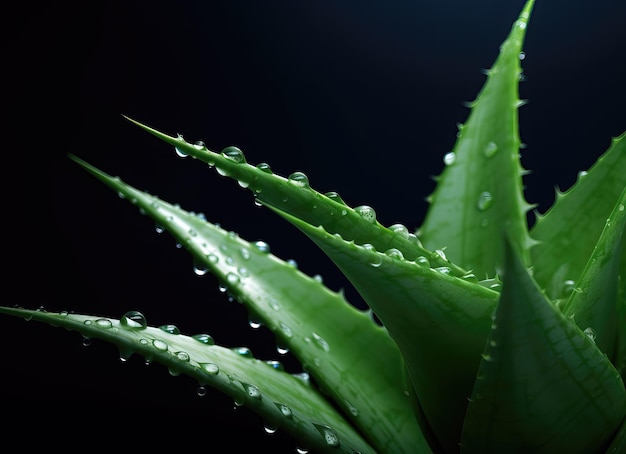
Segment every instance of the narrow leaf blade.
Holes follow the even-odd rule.
[[[517,90],[519,80],[521,76],[520,55],[527,25],[534,1],[527,2],[505,41],[481,91],[473,103],[469,118],[460,131],[453,151],[446,156],[447,165],[437,180],[437,186],[430,198],[430,205],[423,224],[419,230],[419,236],[428,249],[445,249],[446,254],[451,261],[466,269],[471,269],[479,278],[493,277],[502,263],[502,244],[493,238],[500,238],[502,226],[507,226],[513,240],[522,252],[525,263],[529,263],[529,255],[527,251],[531,244],[526,225],[526,213],[531,207],[524,199],[521,177],[523,172],[519,162],[519,151],[520,145],[517,110],[521,103]]]

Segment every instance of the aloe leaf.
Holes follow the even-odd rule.
[[[462,453],[505,452],[552,453],[556,452],[589,453],[607,445],[623,420],[626,410],[626,393],[622,379],[609,360],[590,338],[548,301],[529,273],[512,245],[507,240],[505,270],[502,290],[488,341],[485,346],[463,429]]]
[[[502,262],[502,244],[493,238],[500,238],[502,226],[507,226],[513,241],[521,249],[524,262],[529,263],[528,249],[533,243],[527,232],[526,212],[533,207],[525,201],[521,178],[524,172],[519,163],[518,107],[522,104],[518,96],[518,83],[521,76],[520,57],[525,32],[534,1],[530,0],[525,5],[518,19],[513,25],[509,35],[500,48],[500,52],[481,91],[474,102],[467,122],[461,127],[453,150],[445,156],[446,167],[437,179],[436,189],[429,198],[430,203],[424,222],[417,233],[424,244],[429,249],[444,249],[448,258],[460,266],[471,270],[481,278],[494,276]]]
[[[323,225],[329,232],[336,233],[359,244],[369,243],[375,246],[378,250],[397,249],[410,259],[425,255],[432,255],[431,260],[439,266],[448,266],[453,274],[460,276],[468,273],[453,263],[434,255],[425,249],[414,234],[401,225],[385,227],[377,221],[374,208],[367,206],[348,207],[337,193],[329,192],[322,194],[312,188],[306,175],[301,172],[295,172],[286,178],[273,173],[267,163],[260,163],[255,166],[248,164],[241,150],[235,147],[227,147],[220,153],[213,152],[204,145],[191,144],[184,140],[182,136],[174,137],[161,132],[130,118],[125,118],[162,140],[172,145],[180,156],[191,156],[206,163],[220,174],[238,181],[241,186],[250,189],[258,202],[276,207],[314,225]]]
[[[348,241],[272,207],[280,215],[300,229],[324,251],[350,281],[383,323],[402,352],[418,400],[437,438],[447,451],[457,451],[463,418],[489,328],[498,293],[476,283],[474,276],[466,280],[452,276],[446,267],[431,268],[423,257],[416,262],[405,260],[398,250],[382,252]]]
[[[77,157],[70,157],[108,186],[155,220],[159,228],[167,231],[192,254],[195,268],[200,272],[210,272],[217,277],[228,294],[248,308],[250,319],[263,324],[275,335],[280,346],[289,349],[326,394],[331,396],[345,413],[378,451],[411,452],[417,449],[427,453],[428,445],[414,417],[411,403],[403,391],[403,368],[399,350],[386,331],[375,323],[369,313],[357,309],[346,301],[343,294],[331,291],[320,282],[270,253],[267,244],[251,244],[232,232],[228,232],[198,216],[135,188],[99,170]]]
[[[626,186],[626,132],[612,140],[610,147],[594,164],[587,172],[581,172],[575,185],[564,193],[558,191],[554,205],[543,215],[537,215],[537,220],[529,234],[539,243],[530,249],[534,269],[533,277],[546,292],[551,299],[559,299],[564,297],[564,290],[571,287],[570,282],[578,279],[583,271],[601,233],[605,222],[614,208],[614,204]]]
[[[272,362],[263,361],[249,356],[248,350],[230,349],[214,345],[210,336],[203,334],[188,336],[175,331],[149,326],[141,314],[131,310],[119,319],[86,315],[40,311],[17,308],[0,307],[0,312],[76,331],[90,338],[99,339],[117,345],[121,357],[127,359],[133,354],[143,355],[147,361],[164,364],[174,375],[185,374],[195,379],[201,384],[213,387],[233,398],[237,405],[243,405],[262,416],[267,427],[283,430],[293,436],[302,446],[317,452],[376,452],[317,390],[308,380],[276,368]]]
[[[615,363],[618,316],[618,288],[619,272],[623,242],[623,234],[626,227],[626,187],[617,202],[610,217],[606,221],[605,226],[586,266],[579,280],[578,287],[572,292],[571,296],[562,310],[564,315],[574,320],[578,326],[594,338],[597,345],[605,353],[611,361]],[[626,324],[626,319],[622,319],[622,325]]]

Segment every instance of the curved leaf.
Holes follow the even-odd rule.
[[[506,452],[511,453],[552,453],[556,452],[583,453],[596,452],[610,442],[626,413],[626,393],[622,379],[607,357],[598,348],[593,341],[546,299],[511,245],[507,242],[504,280],[490,335],[483,354],[463,429],[462,453]]]
[[[244,405],[263,417],[267,426],[285,431],[294,437],[306,449],[320,452],[371,453],[376,452],[307,380],[278,369],[271,363],[250,357],[247,350],[240,351],[213,345],[210,338],[205,335],[188,336],[147,325],[137,313],[127,313],[120,320],[96,316],[38,311],[16,308],[0,307],[0,312],[46,323],[82,333],[85,337],[96,338],[117,345],[122,357],[128,358],[133,354],[139,354],[150,360],[166,365],[172,374],[185,374],[197,380],[200,384],[211,386],[232,397],[238,405]]]
[[[155,220],[159,227],[167,231],[192,254],[196,269],[214,274],[229,295],[247,307],[251,319],[263,324],[274,333],[280,346],[289,349],[326,394],[332,397],[347,416],[379,451],[407,452],[427,452],[428,446],[414,417],[410,401],[403,391],[403,368],[399,350],[385,329],[375,324],[370,314],[356,309],[345,300],[343,294],[331,291],[320,282],[270,253],[267,244],[251,244],[232,232],[228,232],[191,213],[151,195],[136,189],[117,178],[112,177],[72,155],[73,160]]]
[[[370,243],[380,250],[395,248],[401,251],[409,259],[432,254],[424,248],[415,235],[410,233],[400,225],[384,227],[376,219],[375,211],[369,206],[350,207],[345,204],[339,195],[333,192],[322,194],[312,189],[306,176],[298,171],[287,178],[274,174],[266,163],[260,163],[254,166],[247,163],[242,151],[235,147],[228,147],[220,153],[212,152],[203,145],[194,145],[187,142],[181,137],[172,137],[126,117],[132,122],[153,135],[175,147],[179,155],[187,155],[200,160],[215,168],[220,174],[237,180],[241,186],[247,188],[253,192],[256,199],[266,205],[274,206],[313,225],[323,225],[328,231],[361,244]],[[463,276],[467,271],[434,255],[431,260],[441,266],[449,266],[454,275]]]
[[[273,208],[279,214],[300,229],[325,252],[347,277],[384,324],[402,352],[418,400],[439,442],[447,452],[458,450],[463,418],[489,328],[498,293],[477,283],[473,274],[466,280],[452,276],[446,267],[430,268],[424,257],[416,262],[405,260],[399,251],[379,252],[368,246],[360,246],[329,233]]]
[[[624,231],[626,227],[626,187],[617,202],[610,217],[606,221],[605,227],[579,280],[578,286],[572,293],[570,298],[562,310],[564,315],[574,320],[580,329],[590,332],[599,348],[605,353],[611,361],[615,362],[618,321],[618,282]],[[626,324],[626,320],[622,318],[622,325]]]
[[[571,281],[578,279],[583,271],[601,233],[605,222],[613,209],[616,201],[626,186],[626,132],[613,140],[610,147],[594,164],[588,171],[580,174],[575,185],[564,193],[557,192],[557,198],[552,207],[543,215],[537,215],[537,221],[531,230],[531,236],[539,242],[531,250],[532,263],[534,268],[533,277],[552,299],[565,298],[564,291],[571,288]]]

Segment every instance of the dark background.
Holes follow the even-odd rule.
[[[230,144],[241,147],[250,163],[268,162],[278,175],[303,170],[319,192],[338,191],[349,205],[370,204],[384,225],[400,222],[417,229],[427,208],[424,199],[435,187],[431,177],[442,171],[442,156],[454,146],[456,123],[465,121],[469,112],[461,103],[474,99],[485,79],[480,70],[491,66],[524,2],[520,0],[358,2],[210,1],[110,1],[26,4],[2,18],[4,141],[3,172],[4,304],[117,317],[132,308],[143,312],[151,325],[174,323],[186,334],[208,332],[221,346],[249,346],[258,358],[282,360],[290,371],[299,372],[295,360],[277,355],[271,332],[249,328],[244,306],[228,302],[212,276],[196,277],[188,253],[175,248],[172,236],[155,234],[153,223],[67,158],[68,151],[138,188],[197,212],[248,240],[265,239],[279,258],[295,259],[303,272],[322,275],[330,289],[344,288],[349,299],[359,306],[360,300],[329,260],[297,230],[254,202],[251,194],[195,160],[180,160],[168,146],[121,118],[122,113],[170,134],[182,133],[188,141],[202,140],[215,152]],[[213,390],[200,399],[194,381],[172,376],[160,365],[145,366],[139,356],[121,364],[115,347],[96,341],[84,348],[80,334],[4,316],[1,321],[0,340],[4,353],[0,368],[5,437],[16,433],[15,428],[78,431],[120,440],[127,436],[138,443],[175,441],[183,448],[205,436],[209,443],[227,442],[234,448],[253,447],[293,453],[296,443],[284,434],[265,435],[260,418]],[[538,0],[528,26],[520,96],[530,102],[520,110],[523,166],[534,172],[524,178],[527,200],[543,211],[552,203],[555,184],[565,189],[607,149],[611,138],[626,131],[626,3],[621,0],[565,1]],[[135,433],[135,428],[146,423],[151,429]]]

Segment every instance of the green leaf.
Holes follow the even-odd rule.
[[[509,452],[553,453],[557,452],[580,453],[598,452],[599,447],[607,446],[626,414],[626,393],[622,379],[607,357],[601,352],[593,341],[548,301],[529,273],[511,244],[507,240],[504,282],[488,342],[486,343],[463,429],[462,453]]]
[[[129,312],[120,319],[74,314],[37,311],[16,308],[0,307],[0,312],[46,323],[82,333],[86,337],[100,339],[116,345],[122,357],[127,359],[133,354],[140,354],[148,360],[164,364],[173,375],[184,374],[196,379],[200,384],[211,386],[232,397],[237,405],[244,405],[262,416],[268,427],[282,430],[291,435],[299,442],[301,447],[317,452],[376,453],[335,408],[326,401],[308,380],[275,368],[273,364],[251,357],[249,351],[225,348],[212,344],[212,339],[206,335],[186,336],[176,331],[147,326],[146,322],[139,313]]]
[[[131,186],[119,179],[108,175],[75,156],[71,158],[116,192],[155,220],[160,229],[164,229],[192,254],[195,268],[201,272],[210,272],[216,276],[229,296],[248,307],[250,319],[263,324],[274,334],[280,346],[289,349],[326,394],[330,396],[378,451],[413,452],[417,449],[426,451],[428,446],[414,417],[411,402],[404,392],[403,363],[398,348],[385,330],[374,323],[370,313],[360,311],[346,301],[343,294],[331,291],[319,281],[301,272],[295,267],[270,253],[267,245],[252,244],[239,237],[235,232],[228,232],[191,213]]]
[[[570,298],[562,310],[564,315],[574,320],[577,325],[594,337],[597,345],[608,357],[611,361],[615,362],[618,319],[618,285],[621,254],[623,247],[623,235],[626,228],[626,187],[617,202],[610,217],[606,221],[605,226],[587,264],[580,277],[578,286],[572,293]],[[623,326],[626,319],[621,318]]]
[[[522,104],[518,96],[518,83],[521,76],[520,57],[525,32],[534,1],[527,2],[508,37],[502,45],[497,60],[488,72],[488,79],[474,102],[468,121],[460,129],[454,149],[443,159],[447,164],[442,173],[437,179],[437,186],[430,198],[431,203],[418,235],[426,247],[432,249],[444,249],[449,259],[463,268],[469,269],[482,279],[494,276],[502,262],[502,244],[494,239],[500,237],[504,225],[511,233],[512,239],[522,252],[523,261],[529,264],[528,248],[533,244],[527,232],[526,212],[533,207],[524,200],[521,177],[524,172],[519,163],[518,107]]]
[[[402,352],[419,404],[439,441],[446,451],[458,450],[462,422],[482,351],[489,332],[491,317],[497,301],[498,293],[476,283],[475,275],[463,279],[452,276],[446,267],[429,267],[428,260],[408,261],[397,250],[382,252],[374,250],[371,246],[358,245],[326,232],[323,228],[313,226],[277,209],[272,209],[300,229],[326,253],[350,281],[383,323]]]
[[[296,172],[287,178],[274,174],[267,163],[260,163],[254,166],[247,163],[243,152],[235,147],[227,147],[220,153],[216,153],[203,146],[194,145],[187,142],[181,137],[173,137],[126,117],[132,122],[153,135],[175,147],[179,155],[187,155],[202,161],[215,168],[222,176],[226,176],[238,181],[239,185],[252,191],[257,201],[265,205],[270,205],[299,218],[313,225],[323,225],[327,231],[338,234],[359,244],[370,243],[379,250],[398,249],[410,260],[423,255],[431,255],[414,235],[400,225],[385,227],[377,221],[375,212],[370,206],[348,207],[338,194],[333,192],[322,194],[312,188],[306,176],[300,172]],[[432,256],[432,262],[441,266],[449,266],[453,275],[462,276],[468,272],[440,257]]]
[[[546,292],[551,299],[559,299],[565,297],[564,290],[571,287],[570,281],[576,281],[581,275],[604,227],[605,221],[609,216],[618,198],[626,186],[626,132],[613,140],[609,148],[588,171],[580,174],[576,183],[565,193],[557,192],[556,203],[543,215],[538,215],[537,220],[530,232],[532,237],[539,242],[531,250],[532,263],[534,268],[533,277]]]

